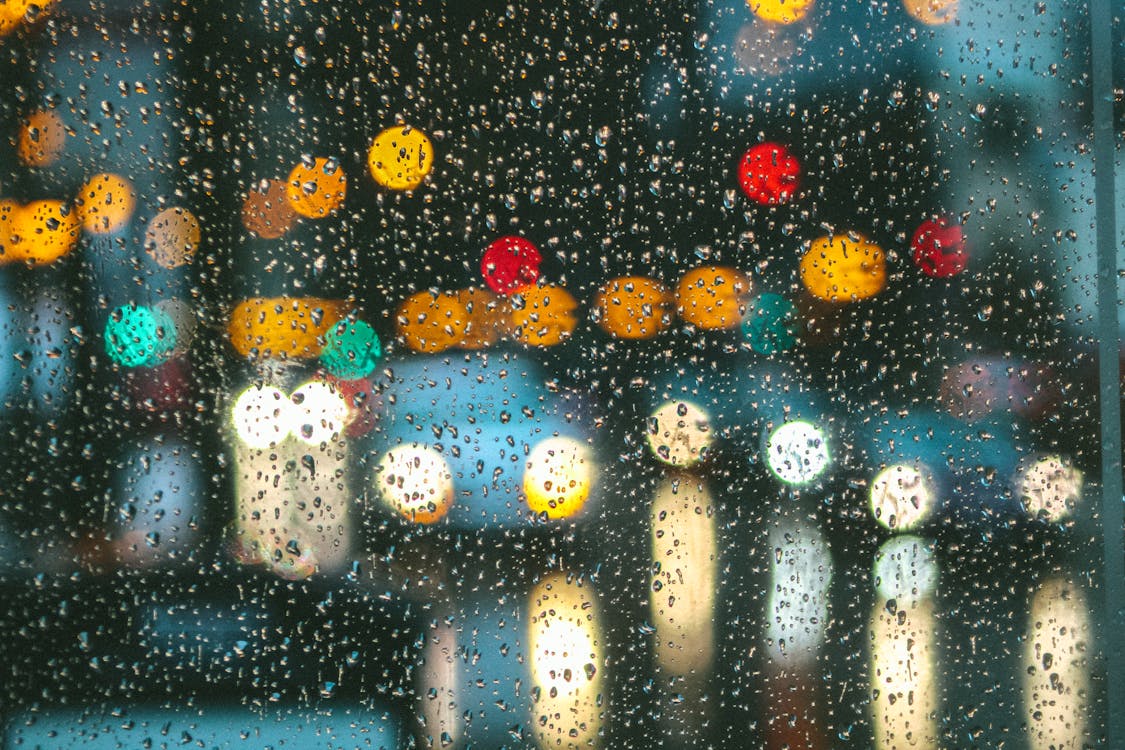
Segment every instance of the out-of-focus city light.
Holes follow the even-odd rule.
[[[342,206],[346,196],[347,185],[346,174],[337,159],[324,157],[317,157],[307,164],[304,160],[293,167],[288,177],[286,185],[286,197],[293,211],[306,218],[317,219],[325,217],[335,212]]]
[[[1097,744],[1090,734],[1091,685],[1090,674],[1093,646],[1087,597],[1081,588],[1061,577],[1051,577],[1039,585],[1031,599],[1028,632],[1024,639],[1022,692],[1029,747],[1033,750],[1077,750]]]
[[[592,455],[588,446],[571,437],[559,436],[545,439],[534,447],[527,461],[523,482],[524,491],[530,510],[537,514],[546,514],[551,520],[575,516],[582,511],[589,497],[594,479],[594,471]]]
[[[937,278],[948,278],[961,273],[965,268],[969,260],[966,243],[962,227],[947,217],[923,221],[913,234],[911,245],[913,261],[926,275]]]
[[[77,245],[80,226],[79,214],[67,203],[59,200],[48,199],[31,202],[25,205],[9,200],[0,201],[0,263],[20,262],[35,266],[49,264],[69,254]]]
[[[6,0],[6,2],[0,5],[0,39],[13,31],[22,23],[35,23],[46,17],[51,9],[56,4],[57,0]]]
[[[431,524],[441,519],[448,513],[454,502],[454,490],[452,473],[448,463],[441,453],[427,446],[419,444],[396,446],[382,456],[375,467],[375,485],[383,501],[401,516],[416,523]]]
[[[770,657],[778,669],[797,665],[810,665],[815,662],[822,644],[828,617],[829,590],[833,569],[832,561],[824,538],[814,524],[783,519],[770,533],[770,587],[766,608],[766,636]]]
[[[345,380],[351,380],[365,377],[373,371],[382,355],[382,346],[374,329],[366,321],[346,318],[330,326],[325,336],[325,343],[320,356],[320,362],[330,374]]]
[[[792,199],[799,187],[800,177],[800,163],[783,144],[767,142],[755,145],[745,152],[738,166],[739,183],[744,194],[751,200],[762,205],[774,205],[787,203]],[[790,0],[789,6],[793,6],[794,2]]]
[[[927,520],[933,509],[935,500],[932,487],[932,480],[919,468],[906,464],[892,464],[881,471],[872,482],[869,499],[870,512],[880,524],[893,531],[908,531]]]
[[[493,292],[505,296],[535,284],[539,277],[539,270],[542,258],[538,248],[527,239],[517,236],[505,236],[494,241],[485,249],[481,262],[481,272],[486,283]]]
[[[814,6],[814,0],[747,0],[748,5],[753,13],[763,20],[780,24],[788,24],[796,22],[804,18]]]
[[[287,187],[285,181],[268,179],[254,186],[247,194],[242,205],[241,215],[243,226],[252,233],[264,239],[276,239],[282,237],[293,226],[297,216],[287,197]]]
[[[806,484],[816,479],[830,464],[830,456],[827,437],[822,430],[810,422],[800,420],[782,424],[773,430],[766,442],[765,449],[766,464],[774,475],[783,482],[794,485]]]
[[[396,316],[398,336],[406,346],[418,352],[439,353],[454,347],[479,349],[497,342],[504,327],[502,306],[499,298],[487,290],[470,288],[456,291],[431,292],[423,291],[410,296],[400,305]]]
[[[531,709],[536,736],[541,747],[577,749],[590,746],[599,735],[606,706],[602,698],[605,668],[599,611],[591,583],[562,573],[548,575],[529,592],[528,648],[531,662],[532,701]]]
[[[93,176],[81,187],[75,200],[75,204],[84,229],[91,234],[112,234],[124,229],[133,216],[136,204],[136,191],[131,181],[121,176],[110,173],[101,173]]]
[[[434,158],[433,146],[429,138],[420,130],[408,125],[400,125],[383,130],[373,141],[367,156],[369,169],[374,180],[383,187],[390,190],[413,190],[419,186],[432,169]]]
[[[1072,514],[1082,500],[1083,473],[1058,456],[1044,456],[1029,462],[1023,462],[1017,469],[1014,483],[1016,495],[1027,514],[1033,518],[1043,518],[1052,522],[1061,520]]]
[[[956,20],[959,0],[903,0],[906,11],[914,18],[928,25],[938,25],[951,23]]]
[[[201,238],[200,224],[192,212],[186,208],[172,207],[160,211],[147,225],[144,248],[158,264],[165,268],[175,268],[191,263],[200,244]]]
[[[718,330],[736,327],[741,323],[751,289],[751,280],[747,275],[737,269],[729,267],[705,266],[689,270],[679,281],[676,291],[676,310],[682,320],[703,330]]]
[[[742,322],[742,332],[751,349],[760,354],[767,355],[785,351],[793,347],[797,340],[797,317],[795,305],[782,295],[770,292],[763,292],[752,301]]]
[[[800,274],[803,285],[814,297],[831,302],[842,303],[870,298],[877,294],[884,288],[886,281],[886,259],[882,249],[858,233],[847,233],[821,237],[813,241],[800,261]]]
[[[292,421],[291,432],[301,441],[311,445],[318,445],[338,440],[344,433],[349,413],[348,406],[341,395],[331,384],[319,380],[308,382],[294,390],[290,398],[294,407],[287,412]]]
[[[65,148],[67,134],[66,127],[58,114],[52,110],[37,110],[30,113],[20,124],[17,136],[17,156],[21,163],[30,167],[45,167],[53,164]],[[4,23],[0,19],[0,27]]]
[[[347,309],[343,301],[309,297],[277,297],[273,298],[251,298],[243,301],[231,312],[228,328],[231,344],[241,356],[257,359],[273,358],[317,358],[321,354],[323,338],[333,324],[345,316]]]
[[[673,315],[672,304],[674,299],[662,283],[646,277],[632,276],[612,279],[604,285],[597,295],[594,306],[594,318],[603,330],[615,337],[626,339],[645,339],[652,338],[671,325]]]
[[[932,750],[937,749],[937,718],[939,697],[935,664],[937,649],[937,620],[932,602],[928,599],[915,602],[897,602],[892,608],[886,599],[877,599],[872,608],[870,621],[871,665],[870,669],[871,705],[876,750],[901,750],[905,748]]]
[[[107,320],[104,333],[106,353],[112,360],[125,367],[152,367],[167,361],[176,347],[177,338],[175,325],[171,317],[161,309],[138,305],[124,305],[111,312]]]
[[[578,302],[564,287],[546,284],[526,287],[512,296],[508,325],[513,339],[530,346],[547,347],[556,345],[571,337],[578,323],[577,315]]]
[[[649,597],[649,611],[657,634],[656,661],[668,674],[701,684],[708,684],[715,647],[715,601],[719,583],[718,524],[713,512],[713,497],[704,479],[684,474],[665,478],[655,492],[650,510],[650,528],[653,571]]]
[[[710,415],[701,407],[689,401],[678,400],[665,403],[658,407],[649,418],[646,436],[649,448],[655,456],[663,462],[675,466],[688,466],[703,460],[713,441],[713,434]]]
[[[238,438],[250,448],[265,449],[281,443],[289,435],[295,420],[291,415],[293,405],[289,398],[277,387],[252,385],[242,392],[235,400],[231,410],[232,425]]]
[[[880,596],[887,600],[906,601],[918,601],[931,595],[935,590],[938,580],[938,570],[933,543],[920,537],[909,535],[899,535],[887,540],[875,554],[873,572],[876,588]]]

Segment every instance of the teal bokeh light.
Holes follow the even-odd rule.
[[[153,367],[166,361],[170,358],[175,347],[177,338],[175,325],[171,317],[161,309],[137,305],[126,305],[112,310],[105,328],[105,340],[106,352],[112,360],[125,367]]]
[[[345,380],[354,380],[367,376],[375,367],[382,354],[382,348],[378,336],[372,327],[364,321],[344,319],[333,325],[325,336],[325,344],[320,357],[321,363],[332,375]]]
[[[742,324],[743,333],[751,348],[756,352],[767,355],[788,350],[796,344],[797,317],[795,305],[783,296],[775,293],[764,292],[753,301]]]

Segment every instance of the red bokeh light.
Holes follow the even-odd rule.
[[[494,241],[486,249],[482,258],[481,267],[485,282],[491,290],[500,295],[509,295],[536,282],[539,276],[539,269],[542,259],[540,252],[530,241],[518,236],[505,236]]]
[[[754,146],[743,155],[738,168],[740,185],[745,195],[752,200],[762,205],[775,205],[788,202],[794,195],[799,186],[800,164],[784,145],[768,142]]]
[[[943,217],[925,221],[916,229],[911,242],[914,262],[925,274],[935,278],[948,278],[958,274],[964,270],[968,262],[968,255],[962,227],[947,218]]]

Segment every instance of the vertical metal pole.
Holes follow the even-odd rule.
[[[1116,203],[1114,173],[1115,139],[1113,124],[1112,18],[1110,0],[1091,0],[1090,8],[1095,178],[1099,366],[1099,397],[1102,440],[1102,499],[1105,611],[1103,645],[1107,675],[1107,747],[1125,747],[1125,644],[1120,641],[1125,626],[1125,518],[1123,514],[1121,413],[1120,409],[1119,344],[1116,255]]]

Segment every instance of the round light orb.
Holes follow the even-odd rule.
[[[445,458],[435,449],[416,443],[394,447],[381,458],[375,468],[375,483],[382,500],[398,514],[411,521],[424,524],[431,524],[443,518],[451,509],[454,499],[454,489],[451,469]]]
[[[787,24],[794,23],[806,17],[814,4],[814,0],[747,0],[748,5],[752,12],[761,19],[772,23]]]
[[[807,484],[820,476],[830,463],[830,455],[826,436],[817,426],[805,421],[795,421],[780,425],[771,433],[766,444],[766,463],[773,474],[784,483],[795,485]]]
[[[344,319],[331,326],[325,336],[325,344],[320,356],[321,363],[332,375],[344,380],[353,380],[365,377],[375,368],[382,354],[382,345],[374,329],[366,321]]]
[[[235,401],[231,410],[231,421],[237,437],[250,448],[265,449],[283,442],[290,433],[293,420],[291,416],[292,402],[281,390],[272,386],[256,386],[252,385],[242,392]]]
[[[709,413],[692,402],[682,400],[665,403],[655,410],[648,421],[647,440],[650,450],[662,462],[675,466],[688,466],[703,460],[713,441],[713,436]]]
[[[291,170],[286,185],[287,199],[293,211],[307,218],[314,219],[322,218],[335,212],[343,205],[346,195],[347,182],[345,172],[336,159],[317,157],[310,163],[303,160]]]
[[[373,141],[368,153],[368,165],[372,176],[379,185],[390,190],[411,190],[419,186],[432,168],[435,154],[430,139],[420,130],[407,125],[401,125],[383,130]]]
[[[797,314],[795,305],[782,295],[765,291],[753,300],[742,322],[742,334],[752,350],[760,354],[767,355],[785,351],[795,346],[797,339]]]
[[[309,381],[292,392],[290,397],[293,407],[289,412],[291,420],[291,431],[298,439],[310,445],[316,446],[339,439],[344,433],[349,415],[349,407],[342,394],[329,383],[321,381]]]
[[[874,579],[877,591],[884,599],[906,599],[919,600],[933,594],[938,580],[938,568],[932,542],[914,535],[901,535],[893,537],[884,543],[875,554],[873,569]]]
[[[1033,518],[1043,518],[1052,522],[1059,521],[1073,513],[1081,500],[1083,488],[1083,473],[1058,456],[1047,456],[1038,459],[1017,469],[1015,484],[1016,493],[1026,513]]]
[[[887,274],[885,254],[881,248],[858,233],[848,233],[829,236],[824,236],[814,240],[800,262],[800,275],[802,283],[811,295],[823,300],[838,303],[867,299],[876,295],[885,287]]]
[[[44,167],[52,165],[64,149],[67,134],[65,125],[59,115],[52,110],[36,110],[28,115],[20,125],[17,137],[17,156],[24,165],[31,167]]]
[[[172,269],[191,263],[200,244],[201,234],[199,221],[189,209],[176,207],[170,207],[158,213],[147,225],[144,249],[162,267]]]
[[[125,228],[132,217],[136,203],[136,194],[133,184],[126,178],[110,173],[101,173],[90,178],[79,191],[75,201],[84,230],[92,234],[109,234],[118,232]]]
[[[588,447],[574,438],[559,436],[549,438],[538,443],[532,451],[527,461],[523,482],[523,488],[530,509],[537,515],[544,514],[551,519],[572,517],[580,512],[588,500],[592,484],[592,457]]]
[[[481,262],[481,271],[485,282],[493,292],[505,296],[535,284],[539,277],[542,256],[537,247],[527,239],[517,236],[504,236],[494,241],[485,249]]]
[[[893,531],[906,531],[914,528],[926,520],[933,510],[934,498],[927,476],[918,468],[905,464],[893,464],[881,471],[872,482],[869,500],[871,513],[880,524]]]
[[[124,367],[154,367],[168,360],[176,346],[177,337],[175,324],[170,316],[162,309],[136,305],[126,305],[112,310],[105,327],[104,336],[106,353],[113,360]]]
[[[295,223],[297,216],[287,197],[287,187],[285,181],[269,179],[261,181],[248,192],[242,204],[241,216],[243,225],[249,232],[263,239],[276,239],[282,237]]]
[[[959,0],[904,0],[904,7],[909,14],[916,19],[928,25],[939,25],[951,23],[956,20]]]
[[[748,198],[761,205],[775,205],[788,203],[795,194],[799,186],[801,168],[799,162],[784,144],[768,142],[755,145],[745,152],[738,165],[738,176],[741,189]]]

